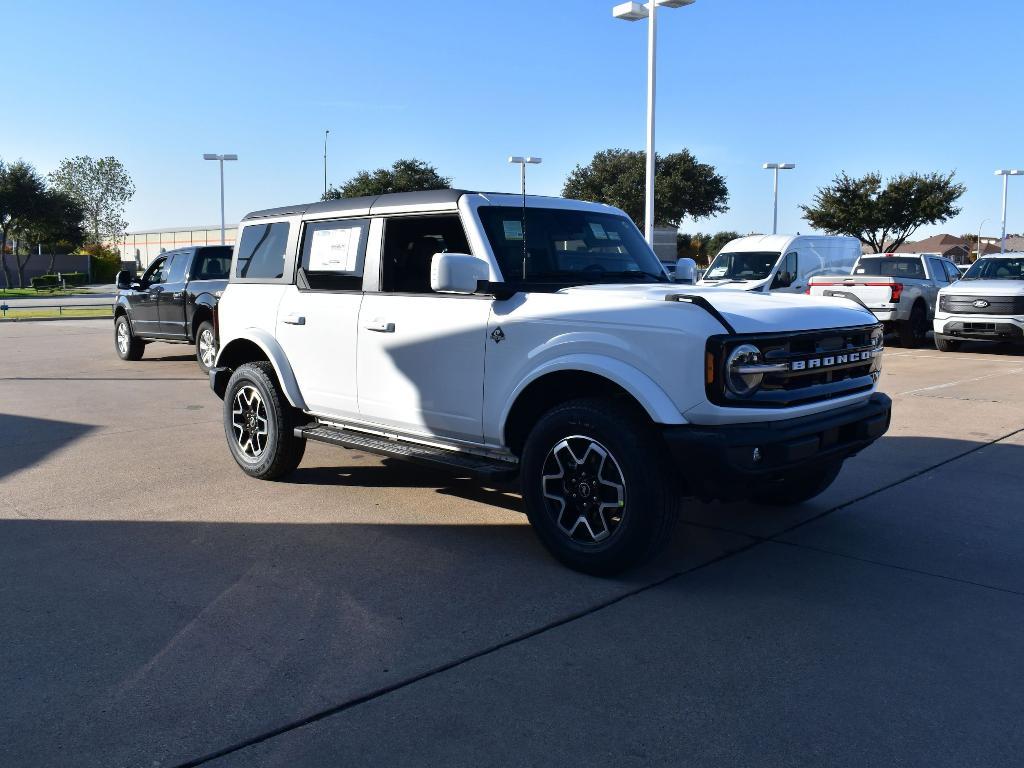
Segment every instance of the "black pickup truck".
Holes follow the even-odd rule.
[[[195,345],[197,361],[204,372],[208,371],[216,358],[217,342],[214,313],[220,295],[227,284],[232,254],[232,246],[196,246],[169,251],[153,261],[139,280],[126,270],[117,275],[117,296],[114,308],[115,332],[115,349],[122,360],[138,360],[142,357],[146,343],[152,341],[189,343]]]

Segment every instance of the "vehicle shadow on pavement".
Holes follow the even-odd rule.
[[[379,464],[336,467],[299,467],[283,481],[302,485],[351,486],[371,488],[416,488],[435,489],[439,493],[519,512],[524,511],[516,483],[492,487],[481,485],[477,480],[440,469],[412,465],[406,462],[385,458]],[[361,460],[366,456],[360,453],[352,453],[352,459]]]
[[[85,436],[97,428],[93,425],[21,416],[0,412],[0,480],[10,474],[32,466],[42,461],[52,453]]]

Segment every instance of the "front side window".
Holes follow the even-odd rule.
[[[369,224],[367,219],[307,223],[304,231],[300,265],[301,273],[308,288],[312,290],[361,290],[365,253]]]
[[[253,279],[277,279],[283,276],[286,249],[290,225],[286,222],[269,223],[244,226],[239,244],[235,277]]]
[[[764,280],[769,276],[780,256],[780,252],[722,252],[714,260],[704,276],[705,281],[715,280],[748,281]]]
[[[435,254],[444,252],[469,254],[469,247],[465,232],[457,214],[390,218],[385,223],[384,242],[382,254],[382,275],[381,290],[385,292],[420,293],[431,293],[430,280],[431,261]]]
[[[791,286],[795,281],[797,277],[798,265],[798,257],[796,252],[790,252],[786,256],[782,264],[773,281],[772,288],[781,288]]]
[[[163,271],[167,259],[162,257],[152,263],[143,276],[143,282],[149,285],[159,284],[163,282]]]
[[[862,257],[856,267],[854,273],[856,275],[897,277],[924,279],[925,277],[921,257]]]
[[[621,215],[582,210],[528,207],[525,211],[520,207],[483,206],[478,213],[506,283],[529,284],[531,290],[557,290],[566,286],[605,283],[667,282],[668,278],[661,264],[632,221]]]

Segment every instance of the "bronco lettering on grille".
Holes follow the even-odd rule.
[[[791,361],[789,370],[798,371],[825,368],[857,362],[865,362],[871,360],[874,352],[870,351],[852,352],[803,360]]]

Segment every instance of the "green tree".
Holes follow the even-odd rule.
[[[710,165],[699,162],[687,149],[656,158],[655,197],[654,217],[656,226],[678,226],[685,217],[700,219],[728,210],[728,192],[724,178]],[[616,206],[628,214],[640,228],[644,226],[645,182],[645,152],[620,149],[609,149],[596,153],[587,166],[577,165],[566,180],[563,190],[563,197],[601,202]]]
[[[44,205],[46,187],[45,182],[32,165],[22,160],[6,165],[0,160],[0,263],[7,288],[12,287],[6,249],[9,240],[18,237],[25,228],[29,227],[34,217],[38,217]],[[16,244],[13,255],[21,276],[24,264],[20,260]]]
[[[372,171],[362,171],[339,187],[331,186],[321,199],[325,200],[378,195],[390,193],[434,190],[451,188],[451,178],[440,175],[435,167],[423,161],[414,158],[397,160],[390,168],[382,168]]]
[[[815,228],[832,234],[853,236],[877,252],[897,249],[921,226],[944,222],[961,212],[956,203],[967,189],[954,181],[954,173],[905,174],[891,178],[885,186],[879,173],[869,173],[860,178],[852,178],[844,172],[834,178],[831,185],[818,189],[811,206],[801,206],[806,220]]]
[[[58,250],[71,254],[85,243],[85,232],[82,224],[84,216],[81,208],[75,199],[61,191],[50,189],[45,191],[39,210],[29,221],[22,234],[22,238],[31,245],[35,244],[43,246],[49,256],[47,274],[53,274],[55,256]],[[19,261],[19,279],[21,282],[24,265]]]
[[[707,266],[727,242],[740,237],[739,233],[732,231],[721,231],[715,234],[699,232],[693,235],[685,233],[680,233],[677,238],[677,250],[679,258],[687,257],[692,258],[702,266]]]
[[[88,156],[77,156],[63,160],[58,168],[48,176],[54,188],[69,195],[76,200],[84,212],[84,223],[89,243],[101,243],[106,239],[117,240],[128,227],[123,217],[125,205],[134,196],[135,187],[127,171],[118,159],[111,156],[95,159]]]

